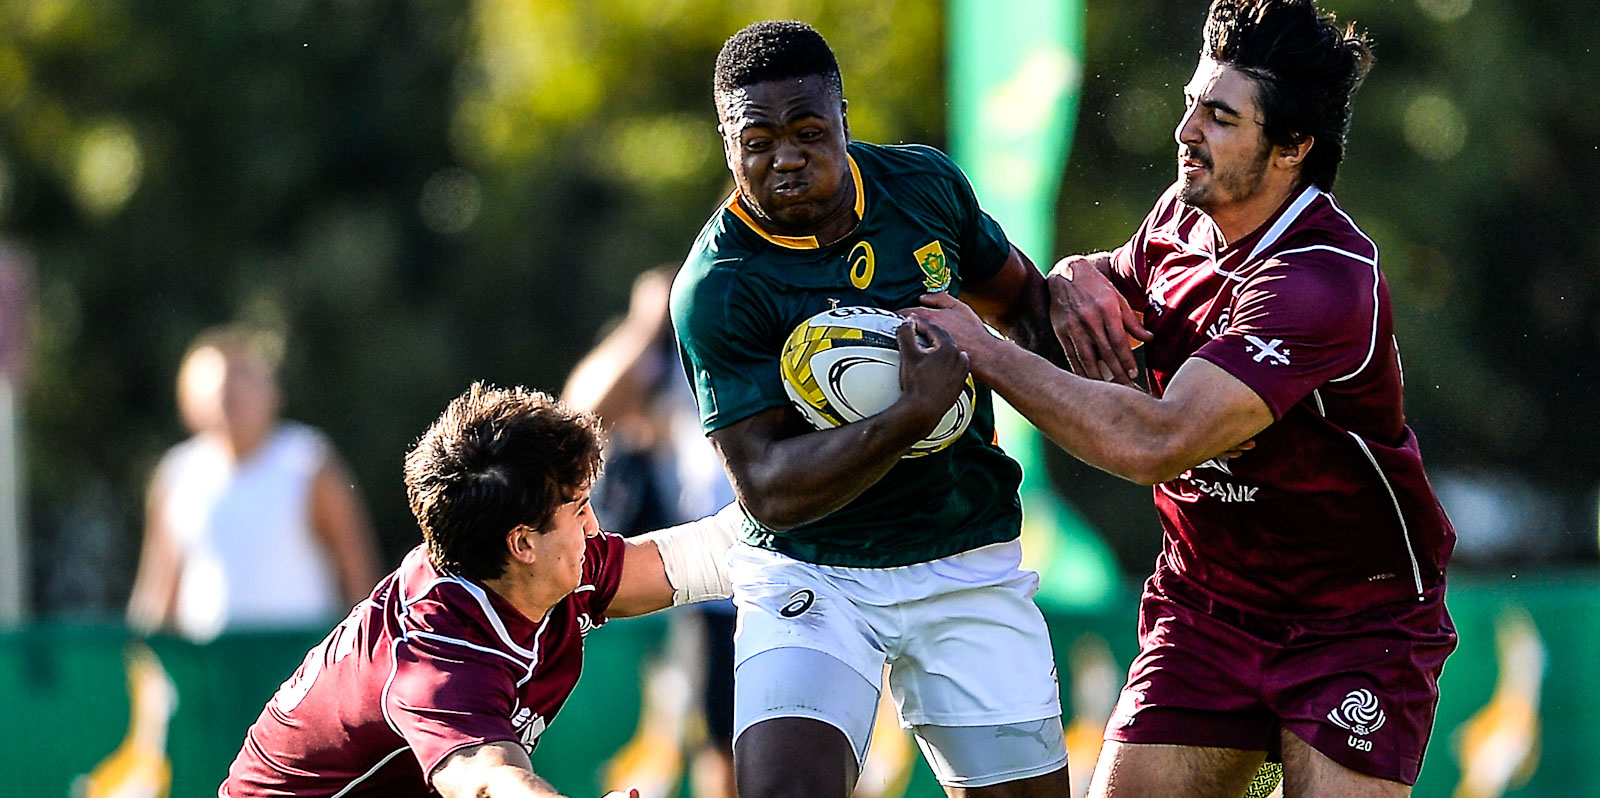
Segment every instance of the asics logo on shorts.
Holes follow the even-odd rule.
[[[1350,692],[1337,707],[1330,711],[1327,716],[1329,721],[1358,735],[1365,736],[1374,732],[1383,726],[1386,720],[1386,715],[1379,705],[1378,699],[1370,690],[1358,689]]]
[[[809,589],[801,589],[794,593],[783,607],[779,609],[779,614],[786,618],[794,618],[805,612],[815,603],[815,593]]]

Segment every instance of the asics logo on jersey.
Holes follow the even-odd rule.
[[[1262,362],[1264,358],[1271,358],[1271,365],[1288,365],[1290,361],[1290,351],[1285,349],[1280,352],[1278,348],[1285,342],[1281,339],[1273,339],[1269,342],[1253,335],[1245,335],[1246,340],[1251,344],[1245,348],[1247,352],[1254,352],[1253,362]]]
[[[1378,698],[1368,689],[1357,689],[1348,693],[1341,703],[1327,714],[1327,719],[1334,724],[1363,737],[1377,731],[1386,721],[1386,714],[1381,708]],[[1359,741],[1367,743],[1364,747],[1351,742],[1352,747],[1356,747],[1362,750],[1370,750],[1370,741]]]
[[[802,589],[795,592],[790,599],[779,611],[780,616],[787,618],[794,618],[804,613],[815,603],[815,593],[809,589]]]

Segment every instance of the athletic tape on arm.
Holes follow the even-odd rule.
[[[737,542],[744,523],[744,514],[736,501],[712,516],[651,533],[648,537],[654,541],[660,554],[668,581],[674,589],[672,600],[674,605],[731,597],[732,589],[726,561],[727,552]]]

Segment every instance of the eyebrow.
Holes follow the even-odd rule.
[[[1198,100],[1196,104],[1214,111],[1219,111],[1235,117],[1243,118],[1245,116],[1239,111],[1223,101],[1212,98],[1206,98],[1208,99]],[[1194,98],[1193,94],[1189,92],[1185,92],[1186,98]]]

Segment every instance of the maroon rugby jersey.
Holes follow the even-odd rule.
[[[499,596],[470,580],[434,569],[420,545],[308,655],[296,673],[282,685],[251,728],[218,796],[241,798],[264,796],[435,796],[424,777],[453,750],[485,742],[514,741],[530,750],[573,689],[581,671],[584,635],[601,623],[618,586],[623,556],[622,538],[604,533],[587,541],[581,586],[537,621],[526,617]]]
[[[1312,186],[1294,196],[1256,231],[1223,247],[1211,218],[1176,199],[1176,185],[1165,194],[1131,240],[1113,254],[1113,280],[1156,337],[1144,349],[1151,390],[1157,397],[1187,358],[1202,357],[1239,379],[1263,399],[1277,420],[1255,438],[1257,446],[1238,458],[1210,460],[1153,489],[1165,539],[1156,579],[1175,574],[1235,606],[1274,616],[1335,616],[1402,599],[1417,600],[1440,582],[1455,535],[1426,478],[1416,439],[1404,421],[1400,356],[1394,339],[1390,299],[1375,245],[1327,193]]]

